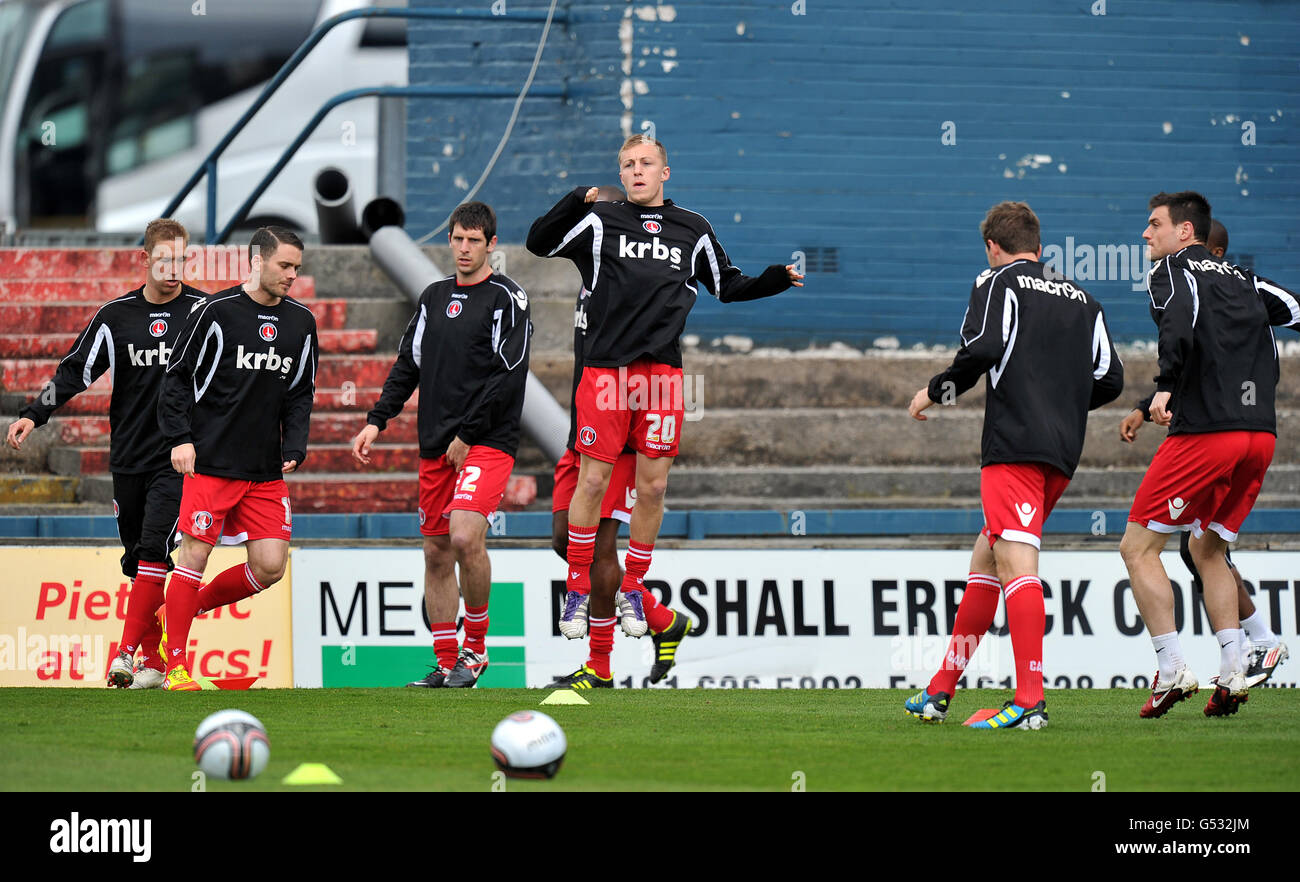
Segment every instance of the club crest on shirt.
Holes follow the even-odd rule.
[[[446,309],[446,315],[450,318],[454,318],[461,314],[463,307],[459,300],[453,300],[448,305]]]
[[[199,533],[205,533],[212,525],[213,519],[211,514],[206,511],[194,512],[193,519],[194,530]]]
[[[114,516],[115,519],[119,518],[120,514],[120,510],[119,505],[115,498],[112,500]]]
[[[167,321],[160,319],[156,319],[149,325],[149,331],[152,336],[156,338],[163,337],[166,333],[168,328]]]
[[[426,513],[422,507],[417,507],[417,512],[419,525],[422,527],[425,525],[426,519]]]
[[[642,227],[649,233],[654,234],[661,232],[662,226],[657,222],[652,220],[643,221]]]
[[[259,336],[265,341],[270,342],[275,340],[278,332],[275,325],[270,322],[264,322],[259,329]]]
[[[589,447],[595,443],[597,436],[596,432],[592,427],[588,426],[582,428],[579,434],[579,439],[582,444]]]

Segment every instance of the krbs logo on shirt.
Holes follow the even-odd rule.
[[[642,226],[648,233],[655,234],[661,232],[662,228],[658,222],[651,220],[643,222]]]
[[[454,318],[461,314],[463,308],[461,302],[457,300],[453,300],[448,305],[446,309],[446,315],[450,318]]]
[[[277,331],[276,327],[273,323],[267,322],[261,325],[259,329],[259,336],[265,341],[270,342],[275,340],[277,336]]]
[[[149,331],[152,336],[157,338],[163,337],[166,333],[168,328],[167,322],[161,319],[157,319],[152,322],[149,327]]]

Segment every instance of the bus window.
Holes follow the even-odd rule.
[[[66,8],[55,22],[33,74],[19,132],[18,162],[25,168],[19,179],[25,182],[25,215],[32,224],[85,225],[101,168],[91,131],[102,131],[105,112],[103,85],[107,72],[110,25],[108,0],[90,0]]]

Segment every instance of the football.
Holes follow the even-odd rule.
[[[253,716],[240,710],[226,709],[209,715],[197,727],[194,742],[194,758],[201,770],[209,776],[225,779],[245,779],[255,777],[265,768],[269,759],[269,740],[264,726]]]
[[[491,737],[491,752],[498,768],[511,778],[552,778],[559,770],[568,749],[564,732],[550,716],[537,711],[520,711],[510,715],[496,726]]]

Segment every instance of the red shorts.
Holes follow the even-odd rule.
[[[1042,463],[1027,463],[990,464],[981,470],[981,499],[985,522],[981,533],[989,538],[991,547],[998,538],[1030,544],[1036,548],[1041,548],[1042,526],[1071,480],[1055,467]]]
[[[184,477],[178,530],[208,544],[235,545],[251,540],[270,539],[291,540],[292,516],[288,489],[284,480],[257,482],[196,474]]]
[[[630,523],[631,511],[636,499],[636,453],[625,452],[618,457],[614,465],[606,492],[601,504],[600,517],[616,519],[625,523]],[[555,467],[555,487],[553,493],[552,513],[568,509],[574,493],[580,468],[580,457],[571,450],[567,450]]]
[[[443,456],[436,459],[421,458],[419,468],[419,505],[418,512],[421,536],[448,535],[450,513],[455,510],[475,511],[490,519],[502,501],[514,463],[514,457],[494,448],[477,445],[470,447],[460,473],[455,472]]]
[[[575,446],[576,451],[612,465],[627,446],[652,458],[676,456],[684,415],[684,403],[682,369],[642,359],[627,366],[615,368],[585,367],[575,398],[578,431]]]
[[[1265,474],[1273,456],[1276,439],[1270,432],[1229,431],[1224,432],[1170,436],[1160,445],[1139,487],[1128,519],[1156,532],[1170,533],[1189,528],[1199,537],[1208,528],[1227,541],[1235,541],[1241,526],[1258,496]]]

